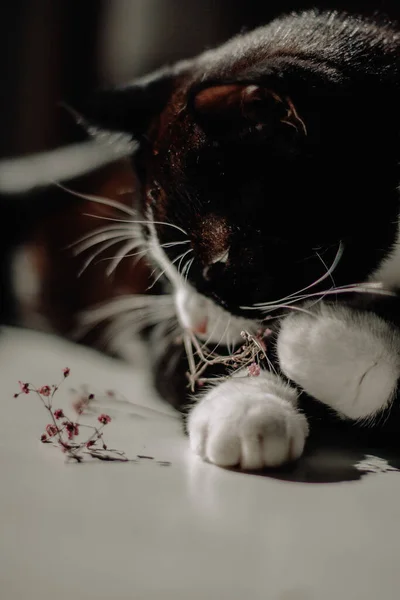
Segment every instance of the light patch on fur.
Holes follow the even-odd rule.
[[[211,343],[219,343],[230,346],[244,342],[241,333],[244,330],[254,334],[257,329],[257,322],[239,318],[232,315],[219,306],[210,299],[201,295],[191,286],[182,282],[182,285],[175,290],[175,300],[177,316],[183,328],[196,332],[196,336]],[[202,331],[201,325],[205,323],[207,324],[206,328]]]
[[[138,145],[126,134],[103,131],[97,134],[95,139],[45,152],[25,157],[0,161],[0,192],[6,194],[15,194],[27,192],[37,187],[47,186],[55,182],[65,181],[92,171],[114,161],[132,155]]]
[[[400,376],[400,336],[390,325],[374,314],[359,312],[345,307],[320,305],[313,315],[301,313],[291,315],[283,320],[277,343],[278,356],[281,368],[287,377],[299,385],[311,396],[333,408],[346,417],[357,420],[375,415],[389,405],[397,388],[397,383]]]
[[[296,410],[297,400],[297,392],[273,374],[264,371],[257,377],[234,377],[209,389],[198,401],[188,416],[188,429],[191,447],[193,451],[207,461],[223,467],[239,466],[244,469],[260,469],[266,467],[276,467],[301,456],[308,433],[308,426],[306,418]]]
[[[377,281],[382,283],[383,287],[389,288],[394,287],[400,287],[400,220],[397,226],[397,234],[395,243],[389,255],[372,275],[370,279],[373,281]]]
[[[221,344],[229,346],[233,346],[244,341],[240,335],[241,331],[246,330],[254,334],[258,327],[257,321],[240,318],[232,315],[210,299],[200,294],[189,284],[185,281],[159,244],[156,231],[154,226],[150,221],[149,226],[150,234],[149,249],[154,259],[171,283],[174,289],[174,294],[177,317],[183,328],[193,331],[201,339],[210,343]],[[206,328],[203,327],[206,322]]]

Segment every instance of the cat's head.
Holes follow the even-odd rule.
[[[100,93],[90,111],[95,120],[108,128],[129,131],[141,144],[133,160],[142,184],[142,208],[150,224],[145,227],[154,257],[181,295],[193,289],[200,293],[204,303],[210,301],[241,318],[261,317],[275,305],[286,305],[306,294],[363,281],[382,263],[396,235],[398,159],[392,146],[398,138],[399,119],[394,106],[398,100],[398,69],[395,65],[395,38],[392,30],[350,18],[309,13],[292,16],[235,39],[221,47],[121,89]],[[264,303],[264,310],[253,310]]]

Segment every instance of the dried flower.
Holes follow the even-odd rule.
[[[50,386],[46,385],[45,385],[38,389],[39,394],[46,397],[50,396],[51,392],[51,390]]]
[[[19,381],[20,388],[22,393],[29,394],[29,383],[24,383],[21,381]]]
[[[128,461],[125,453],[113,448],[109,448],[103,440],[103,433],[98,426],[85,424],[81,425],[67,416],[61,408],[53,410],[52,404],[54,395],[59,390],[60,384],[45,385],[37,388],[28,383],[19,381],[20,392],[15,394],[14,397],[33,392],[40,397],[42,404],[52,417],[53,422],[46,425],[45,432],[41,434],[40,441],[58,447],[69,459],[81,463],[87,454],[96,459],[107,461]],[[93,393],[89,393],[85,385],[83,392],[74,404],[75,409],[80,414],[94,397]],[[79,430],[84,427],[88,428],[91,434],[83,440],[74,439],[81,435]],[[110,415],[102,414],[97,419],[104,426],[111,421]],[[69,368],[63,369],[64,377],[68,376],[70,372]],[[55,422],[60,420],[60,425]]]
[[[79,435],[79,427],[77,423],[73,423],[72,421],[67,421],[63,422],[63,426],[64,425],[68,435],[68,439],[72,441],[73,437]]]
[[[248,369],[248,374],[253,377],[259,376],[261,371],[260,366],[256,363],[253,362],[252,364],[248,366],[247,371]]]
[[[101,414],[98,418],[98,421],[103,424],[105,425],[111,422],[111,418],[110,416],[105,414]]]
[[[46,430],[49,437],[54,437],[58,432],[59,431],[57,427],[53,424],[49,424],[46,426]]]

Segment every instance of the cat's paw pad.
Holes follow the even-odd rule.
[[[207,461],[223,467],[239,466],[243,469],[250,470],[268,467],[276,467],[298,458],[302,454],[309,427],[306,418],[296,410],[296,392],[282,383],[275,383],[272,376],[266,374],[253,378],[233,378],[208,391],[192,410],[188,418],[188,429],[191,447],[193,451]]]

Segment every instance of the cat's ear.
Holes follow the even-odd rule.
[[[306,125],[299,115],[294,104],[290,98],[263,86],[249,84],[233,83],[207,86],[193,92],[191,99],[191,104],[194,115],[201,126],[211,134],[224,136],[235,135],[252,127],[256,126],[259,130],[263,129],[267,132],[274,130],[279,126],[284,125],[291,127],[299,133],[306,133]]]
[[[175,71],[164,69],[154,74],[135,81],[131,84],[120,87],[99,90],[92,94],[90,98],[86,99],[78,109],[90,123],[99,127],[113,131],[130,132],[134,137],[139,137],[147,130],[151,120],[161,112],[167,103],[175,87],[179,74]]]

